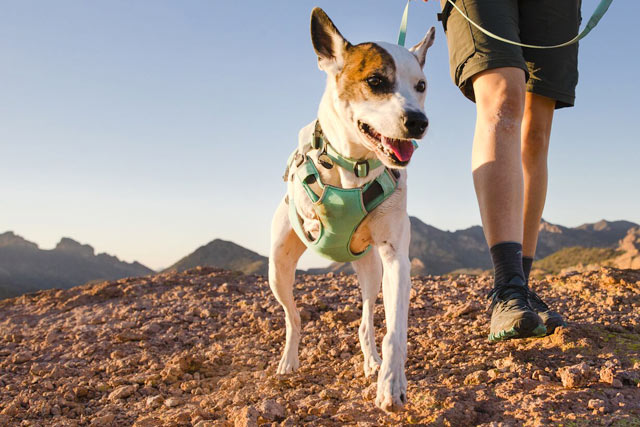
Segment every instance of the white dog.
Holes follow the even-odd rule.
[[[294,275],[299,258],[308,246],[337,261],[352,261],[361,287],[363,306],[359,338],[364,357],[364,375],[371,376],[378,370],[376,405],[387,411],[398,410],[406,401],[407,384],[405,374],[408,313],[411,286],[409,256],[410,222],[406,211],[407,189],[405,168],[414,152],[413,139],[423,138],[429,124],[424,113],[426,85],[423,69],[428,48],[433,44],[435,31],[432,27],[422,41],[410,49],[383,42],[350,45],[321,8],[314,8],[311,18],[311,35],[319,66],[328,76],[326,89],[319,106],[318,119],[300,131],[298,147],[290,159],[285,177],[288,187],[287,195],[277,209],[272,223],[269,265],[269,284],[286,315],[286,344],[277,372],[285,375],[299,367],[298,351],[301,323],[293,296]],[[382,360],[376,349],[373,320],[374,304],[382,283],[387,332],[382,343]]]

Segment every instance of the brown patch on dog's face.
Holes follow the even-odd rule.
[[[336,77],[338,93],[339,98],[346,101],[363,101],[367,99],[384,98],[389,96],[394,91],[396,71],[395,64],[392,56],[381,47],[373,43],[365,43],[353,46],[348,46],[344,58],[344,67]]]

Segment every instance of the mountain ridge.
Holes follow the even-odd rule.
[[[68,237],[63,237],[53,249],[40,249],[36,243],[27,240],[11,231],[0,234],[0,298],[15,296],[28,292],[52,288],[61,288],[65,289],[92,281],[103,280],[114,280],[126,277],[137,276],[144,276],[155,272],[137,261],[130,263],[119,260],[116,256],[105,253],[96,254],[94,248],[87,244],[82,244]]]
[[[482,227],[478,225],[454,231],[446,231],[425,223],[413,215],[410,219],[412,228],[411,232],[410,253],[413,275],[433,274],[438,275],[450,273],[455,271],[486,270],[491,268],[489,249],[484,238]],[[640,228],[638,224],[626,220],[613,221],[601,220],[594,223],[587,223],[574,227],[567,227],[541,220],[540,234],[536,259],[542,259],[562,249],[572,247],[583,247],[587,248],[616,246],[632,228]],[[199,265],[237,270],[247,274],[267,274],[268,266],[268,258],[232,242],[216,239],[183,258],[165,271],[176,269],[182,271]],[[308,269],[304,272],[309,274],[340,273],[354,273],[350,263],[333,263],[326,267]],[[241,254],[241,258],[248,258],[250,262],[245,265],[239,259],[233,260],[225,250],[227,244],[231,252]]]
[[[154,272],[139,262],[128,263],[121,261],[115,256],[104,253],[96,253],[92,246],[64,236],[53,249],[42,250],[38,245],[10,231],[0,234],[0,298],[53,287],[66,288],[97,280],[112,280],[133,276],[144,276]],[[576,254],[576,264],[610,254],[616,254],[616,258],[598,260],[600,265],[612,265],[621,268],[640,268],[640,226],[630,221],[609,221],[603,220],[572,227],[553,224],[543,220],[540,226],[540,234],[536,259],[540,260],[567,248],[585,248],[569,250],[546,263],[554,268],[565,268],[571,265],[571,254]],[[485,271],[491,268],[490,256],[481,227],[477,225],[454,231],[442,230],[425,223],[416,217],[410,217],[412,227],[410,247],[411,275],[440,275],[455,272]],[[268,258],[233,242],[215,238],[162,271],[184,271],[200,266],[213,267],[266,276],[268,272]],[[316,274],[345,272],[353,273],[350,263],[334,263],[326,267],[309,269],[299,273]],[[589,248],[608,248],[614,251],[588,251]]]

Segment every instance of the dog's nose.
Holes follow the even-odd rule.
[[[421,137],[425,131],[428,126],[428,120],[424,113],[417,111],[411,111],[406,113],[404,123],[406,128],[412,137]]]

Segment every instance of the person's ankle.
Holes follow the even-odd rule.
[[[517,242],[501,242],[491,247],[490,251],[494,267],[494,287],[509,284],[516,275],[526,282],[522,262],[522,245]]]
[[[523,256],[522,259],[522,264],[523,270],[525,277],[525,281],[529,282],[529,278],[532,267],[533,259],[533,257]]]

